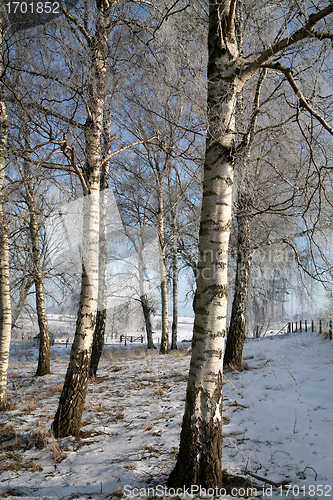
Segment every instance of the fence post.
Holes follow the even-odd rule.
[[[305,332],[307,332],[307,320],[305,320]]]
[[[322,320],[320,320],[319,323],[319,333],[322,334]]]
[[[302,332],[302,320],[300,320],[300,332]]]
[[[291,333],[291,324],[289,321],[288,326],[288,333]]]
[[[311,323],[312,332],[314,332],[314,320],[312,320]]]
[[[330,320],[329,323],[329,337],[331,341],[332,339],[332,320]]]
[[[297,332],[297,327],[298,329],[297,324],[297,320],[295,323],[295,332]]]

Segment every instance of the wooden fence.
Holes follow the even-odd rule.
[[[128,342],[132,344],[133,343],[143,343],[144,340],[143,335],[136,336],[130,335],[132,336],[122,334],[120,337],[120,343],[124,342],[124,343],[126,347]]]
[[[299,321],[287,323],[283,328],[287,327],[288,329],[288,333],[297,332],[301,332],[303,331],[307,332],[309,327],[308,322],[307,320],[299,320]],[[324,333],[328,335],[330,340],[332,340],[332,320],[325,321],[320,319],[318,325],[320,334]],[[311,319],[311,331],[314,332],[315,330],[315,321]],[[327,329],[323,329],[325,328],[325,323],[327,323]]]

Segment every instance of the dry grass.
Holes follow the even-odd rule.
[[[60,447],[52,432],[48,430],[45,423],[44,429],[39,421],[37,431],[34,431],[31,435],[30,447],[34,447],[40,450],[46,448],[48,448],[55,462],[59,463],[66,458],[65,449],[64,447]]]
[[[112,497],[118,498],[122,498],[126,496],[123,491],[119,488],[120,489],[115,490],[106,496],[105,498],[114,498]]]
[[[129,349],[122,347],[123,348],[104,349],[102,353],[102,358],[107,361],[116,362],[120,362],[124,360],[146,359],[147,355],[147,351],[144,345],[140,345]],[[126,366],[122,366],[121,369],[126,369]]]
[[[222,424],[225,425],[229,424],[230,422],[230,418],[226,416],[222,416]]]
[[[247,371],[251,369],[251,367],[245,362],[240,365],[232,364],[230,364],[224,367],[223,370],[224,372],[239,371]]]
[[[10,440],[16,437],[16,432],[14,427],[13,424],[0,424],[0,443]]]
[[[142,445],[144,446],[140,446],[137,450],[138,451],[142,451],[140,450],[146,451],[150,453],[157,453],[160,451],[152,446]]]
[[[58,443],[52,433],[49,440],[48,446],[51,452],[52,456],[56,463],[59,463],[63,461],[66,457],[65,449],[64,448],[59,446]]]
[[[43,468],[37,464],[34,460],[32,460],[31,465],[31,471],[34,472],[39,472],[43,470]]]
[[[6,471],[18,471],[23,469],[28,470],[32,472],[39,472],[43,470],[43,468],[37,464],[34,460],[24,462],[18,457],[11,454],[10,458],[9,456],[8,459],[13,460],[8,463],[0,466],[0,470],[1,472]]]
[[[147,355],[147,351],[140,347],[135,347],[137,348],[127,350],[127,355],[126,359],[134,360],[135,359],[146,359]]]
[[[155,394],[159,397],[164,395],[164,389],[163,391],[162,387],[158,387],[155,392]]]
[[[126,469],[131,470],[136,469],[136,466],[133,464],[127,464],[129,465],[124,465],[123,468]]]
[[[59,384],[57,385],[51,386],[47,388],[47,395],[49,396],[57,394],[60,394],[63,388],[63,384]]]
[[[23,496],[22,495],[22,493],[20,491],[13,488],[10,488],[3,493],[0,492],[1,493],[1,497],[6,498],[10,496],[17,497]]]
[[[243,360],[247,360],[254,359],[254,355],[244,355],[243,358]]]
[[[143,428],[143,432],[145,432],[151,430],[153,427],[154,426],[150,423],[146,424]]]
[[[101,401],[95,406],[94,407],[96,412],[104,413],[106,409],[102,402]]]
[[[122,410],[121,412],[117,413],[114,418],[117,420],[121,420],[125,418],[125,415]]]
[[[35,398],[31,398],[31,399],[26,400],[24,405],[23,412],[26,413],[31,413],[36,410],[35,402]]]
[[[102,393],[110,389],[108,386],[102,386],[98,388],[98,392],[101,393]],[[116,378],[118,378],[117,376]]]

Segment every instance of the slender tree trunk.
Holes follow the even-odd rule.
[[[147,348],[150,349],[155,349],[155,347],[153,341],[153,336],[151,320],[151,311],[149,305],[148,298],[146,294],[145,294],[140,297],[140,300],[142,307],[145,323],[147,338]]]
[[[11,315],[10,282],[9,267],[8,227],[4,210],[3,192],[6,166],[6,158],[8,135],[8,118],[6,106],[2,96],[2,85],[0,88],[0,410],[4,410],[8,408],[7,397],[7,379],[12,320]],[[2,60],[3,48],[2,40],[3,32],[3,20],[0,12],[0,71],[2,74],[3,68],[3,58]]]
[[[164,228],[164,211],[163,190],[160,185],[159,200],[159,218],[158,222],[159,226],[159,234],[161,249],[161,312],[162,328],[161,341],[160,352],[163,354],[168,353],[169,349],[169,335],[168,312],[168,297],[167,284],[166,261],[165,247]]]
[[[53,431],[56,437],[79,434],[82,416],[88,383],[93,338],[96,324],[96,319],[98,292],[99,234],[99,222],[100,210],[99,205],[101,158],[101,142],[103,119],[103,114],[105,103],[105,90],[107,43],[109,32],[108,24],[111,20],[104,14],[104,4],[99,6],[97,15],[95,36],[89,38],[88,54],[91,59],[91,71],[87,105],[88,116],[84,127],[86,164],[84,170],[84,174],[86,188],[84,201],[83,234],[83,263],[82,280],[80,301],[74,340],[71,351],[70,359],[57,411],[52,426]]]
[[[240,192],[238,196],[237,217],[237,261],[235,283],[235,289],[230,324],[226,343],[226,347],[224,357],[224,366],[228,365],[235,368],[240,367],[242,362],[242,355],[245,338],[245,329],[248,292],[252,252],[250,248],[249,219],[249,213],[248,194]]]
[[[36,303],[36,307],[39,329],[40,338],[39,347],[39,356],[36,376],[42,376],[50,373],[50,337],[48,324],[45,307],[45,298],[43,280],[43,275],[38,231],[39,229],[37,211],[34,196],[34,191],[32,181],[30,177],[30,160],[29,155],[24,155],[23,164],[24,162],[22,177],[24,182],[25,192],[25,198],[29,213],[29,228],[31,243],[33,270],[33,276],[35,287]],[[21,118],[25,144],[25,149],[30,150],[30,134],[25,118],[22,114]]]
[[[169,193],[171,205],[171,217],[172,239],[172,292],[173,310],[172,333],[171,348],[172,350],[177,349],[177,338],[178,316],[178,239],[177,214],[176,210],[177,204],[177,186],[172,186],[172,168],[170,164],[168,179],[168,183]]]
[[[204,171],[203,194],[199,240],[199,255],[195,317],[192,346],[192,353],[178,459],[175,468],[169,476],[168,485],[174,487],[197,485],[207,488],[222,487],[222,468],[221,464],[222,448],[222,380],[224,341],[226,329],[227,299],[228,294],[227,279],[227,260],[228,244],[231,227],[231,212],[234,154],[233,144],[235,132],[235,106],[239,89],[236,64],[238,54],[232,9],[234,2],[216,1],[209,4],[209,29],[208,46],[209,50],[208,71],[208,125]]]
[[[27,164],[28,160],[25,160],[26,165],[24,171],[26,198],[30,217],[29,228],[32,246],[32,258],[34,269],[34,279],[36,299],[36,309],[37,313],[40,337],[38,366],[37,367],[36,376],[42,376],[50,373],[50,339],[49,330],[45,307],[45,300],[41,259],[38,231],[38,221],[32,186],[29,180],[29,168]]]
[[[99,242],[99,271],[98,294],[98,309],[97,313],[96,324],[93,341],[89,377],[91,378],[96,376],[101,355],[103,350],[106,325],[107,311],[107,265],[108,261],[107,242],[107,217],[108,197],[109,177],[110,161],[104,161],[101,169],[100,186],[101,193],[100,196],[100,219]],[[103,118],[103,158],[105,158],[111,153],[111,110],[110,105],[104,109]]]
[[[155,349],[153,341],[153,335],[151,319],[152,308],[149,304],[149,300],[147,295],[145,292],[145,272],[144,266],[145,266],[143,254],[145,242],[144,227],[143,231],[137,239],[138,240],[132,238],[132,242],[138,256],[139,285],[140,302],[141,304],[145,322],[146,333],[147,337],[147,349]]]
[[[96,324],[93,339],[89,378],[96,377],[98,366],[103,349],[106,324],[106,315],[107,311],[106,307],[107,295],[107,239],[106,216],[108,193],[106,189],[101,192],[100,213],[99,252],[98,289],[98,307],[96,319]]]
[[[18,302],[14,305],[12,313],[12,328],[14,328],[19,317],[21,313],[27,298],[29,292],[33,285],[33,280],[29,277],[25,277],[22,285],[20,291]]]
[[[8,407],[7,400],[7,378],[11,332],[11,306],[9,282],[9,259],[8,236],[8,229],[3,206],[3,200],[0,194],[0,410],[4,410]],[[0,170],[5,170],[5,161],[1,151],[0,154]],[[0,117],[0,134],[3,130],[3,107]],[[4,175],[0,173],[0,191],[2,188]]]
[[[106,309],[102,309],[97,311],[96,320],[96,324],[94,334],[92,349],[90,369],[89,374],[89,378],[96,377],[99,363],[104,346],[104,341],[106,322]]]
[[[178,255],[177,232],[177,224],[176,215],[174,210],[172,210],[172,221],[173,239],[172,252],[173,250],[172,259],[172,269],[173,299],[173,313],[172,332],[172,336],[171,349],[173,350],[177,349],[177,340],[178,318]]]

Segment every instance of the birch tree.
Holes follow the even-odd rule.
[[[4,186],[7,158],[8,124],[7,108],[3,95],[3,87],[1,83],[0,90],[0,410],[4,410],[8,407],[7,400],[7,378],[12,321],[11,316],[11,306],[9,280],[9,257],[8,234],[8,228],[4,206]],[[3,34],[4,30],[2,12],[1,6],[0,15],[0,73],[2,74],[4,69],[3,60]]]
[[[229,235],[231,230],[231,207],[234,164],[239,145],[236,141],[236,109],[237,97],[244,86],[262,67],[273,66],[277,68],[276,59],[281,59],[286,52],[304,45],[306,40],[315,36],[315,25],[324,19],[329,26],[333,5],[320,4],[316,9],[309,3],[309,10],[295,27],[295,17],[290,18],[288,6],[279,5],[278,9],[285,11],[285,23],[281,26],[269,23],[270,29],[266,41],[258,36],[250,48],[252,54],[247,57],[241,57],[236,35],[236,18],[237,0],[215,0],[209,4],[208,61],[207,77],[208,81],[207,111],[208,120],[203,187],[203,197],[199,238],[199,253],[196,306],[192,346],[192,353],[178,459],[175,467],[168,479],[168,485],[175,487],[197,485],[208,488],[222,487],[222,423],[221,419],[222,403],[222,371],[228,290],[227,283],[227,256]],[[265,12],[273,15],[275,6],[266,5]],[[304,105],[309,113],[313,110],[303,97]],[[255,20],[261,12],[256,4],[256,10],[253,14]],[[326,121],[321,120],[324,127],[331,128]],[[288,73],[291,84],[294,78]],[[262,51],[262,43],[267,43]],[[297,98],[303,99],[301,92]]]
[[[84,194],[85,194],[83,220],[83,251],[82,280],[80,300],[75,336],[71,351],[70,359],[57,411],[52,426],[53,431],[56,437],[71,435],[77,435],[79,432],[89,376],[90,361],[93,338],[96,322],[98,283],[99,227],[99,201],[101,158],[101,142],[105,96],[107,45],[112,15],[112,10],[107,2],[102,5],[97,2],[95,23],[90,32],[86,26],[68,12],[64,12],[68,21],[76,32],[90,64],[90,83],[87,94],[86,107],[87,118],[84,125],[85,153],[85,164],[83,172]]]
[[[36,376],[42,376],[50,373],[50,337],[48,324],[45,307],[45,298],[43,278],[42,256],[39,239],[39,231],[38,214],[35,199],[35,195],[33,186],[33,182],[31,178],[29,154],[25,154],[23,160],[23,169],[21,169],[22,180],[25,190],[25,200],[27,205],[29,217],[29,229],[31,241],[31,248],[36,299],[36,307],[39,329],[40,338],[39,347],[39,355]],[[22,126],[24,139],[24,148],[30,150],[30,133],[26,123],[23,122]]]

